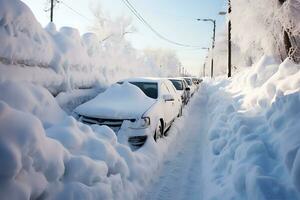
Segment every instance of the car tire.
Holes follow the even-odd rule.
[[[161,137],[163,136],[163,125],[162,121],[159,121],[156,129],[154,135],[154,140],[156,141]]]

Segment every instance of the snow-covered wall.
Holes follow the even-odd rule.
[[[104,42],[101,41],[95,33],[86,33],[81,36],[77,29],[69,27],[63,27],[59,30],[56,29],[55,24],[51,23],[44,29],[37,21],[30,10],[24,3],[19,0],[0,0],[0,41],[1,45],[0,52],[0,81],[9,80],[23,80],[33,82],[44,86],[54,92],[72,88],[89,87],[99,82],[103,85],[112,83],[120,79],[135,76],[157,76],[178,75],[178,68],[180,63],[175,54],[168,51],[157,51],[156,55],[160,55],[164,59],[158,59],[152,54],[146,52],[140,52],[132,47],[130,43],[123,38],[113,38]]]

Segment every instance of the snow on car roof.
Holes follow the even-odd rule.
[[[127,83],[121,84],[115,84],[108,88],[104,92],[99,94],[95,98],[80,105],[74,110],[77,113],[84,116],[100,118],[117,119],[128,119],[140,117],[156,100],[149,97],[141,90],[137,87],[132,84],[125,82]]]

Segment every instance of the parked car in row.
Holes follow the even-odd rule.
[[[190,89],[190,93],[192,97],[195,92],[196,92],[197,88],[197,87],[193,82],[191,77],[183,77],[184,79],[187,83]]]
[[[204,79],[193,77],[192,76],[192,80],[195,85],[199,85],[203,80]]]
[[[102,125],[106,125],[112,128],[118,136],[118,140],[123,143],[127,143],[131,146],[135,148],[142,146],[149,137],[154,137],[155,142],[159,137],[163,137],[166,131],[175,119],[182,114],[182,101],[180,96],[173,85],[168,79],[152,78],[134,78],[121,81],[113,85],[93,99],[77,107],[74,111],[78,116],[79,121],[90,125],[95,124]]]
[[[172,83],[180,95],[184,106],[185,105],[188,103],[188,102],[191,96],[190,91],[190,89],[186,81],[185,80],[185,79],[178,77],[180,78],[169,78],[169,79]]]

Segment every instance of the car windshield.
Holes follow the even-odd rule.
[[[192,83],[190,79],[188,78],[184,78],[190,87],[192,84]]]
[[[183,90],[183,84],[181,80],[177,80],[171,79],[171,81],[174,86],[177,90]]]
[[[129,82],[132,84],[138,87],[149,97],[155,99],[157,99],[158,95],[158,87],[157,83],[145,82]]]

